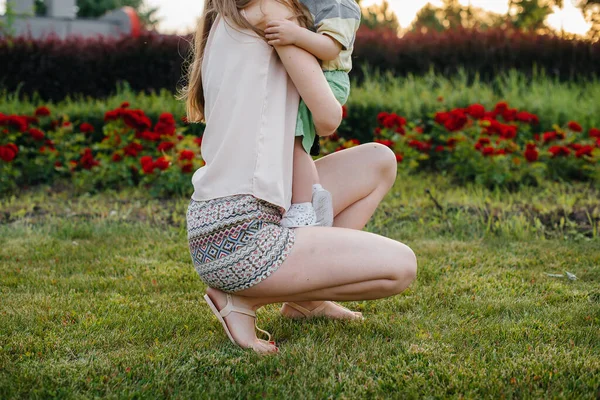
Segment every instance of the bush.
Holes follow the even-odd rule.
[[[565,80],[600,76],[600,42],[593,43],[585,40],[562,38],[556,35],[529,33],[511,29],[490,29],[482,31],[475,29],[459,29],[440,32],[410,32],[399,38],[393,31],[361,29],[356,39],[354,56],[358,64],[366,64],[375,69],[392,72],[395,76],[405,76],[409,74],[422,74],[430,70],[445,75],[454,74],[461,70],[465,71],[471,76],[477,75],[485,80],[489,80],[500,74],[513,69],[529,74],[536,70],[545,70],[549,75]]]
[[[91,192],[108,188],[117,189],[132,186],[142,186],[156,196],[189,193],[191,174],[204,163],[200,155],[201,138],[193,135],[188,125],[178,126],[172,113],[162,113],[155,123],[141,109],[130,109],[128,103],[105,113],[103,127],[99,130],[87,122],[74,124],[64,117],[55,119],[47,106],[38,107],[33,115],[0,115],[0,192],[8,193],[22,187],[41,183],[50,184],[61,178],[69,180],[81,191]],[[541,179],[600,181],[600,130],[595,128],[585,129],[573,120],[564,127],[555,126],[551,132],[539,131],[539,116],[509,107],[508,103],[500,102],[491,111],[479,104],[438,112],[426,119],[409,120],[394,113],[380,112],[377,117],[378,125],[371,139],[393,149],[401,166],[413,170],[435,171],[450,174],[458,183],[475,182],[490,187],[516,187],[522,185],[537,185]],[[323,155],[359,144],[360,140],[344,138],[335,135],[321,140]]]
[[[0,38],[0,58],[11,62],[0,63],[0,84],[9,91],[19,90],[22,95],[31,95],[36,92],[45,100],[59,100],[75,94],[103,97],[110,95],[119,82],[127,82],[134,91],[175,90],[182,77],[182,68],[189,49],[188,39],[176,36],[147,34],[138,38],[125,37],[118,39],[88,39],[70,38],[64,41],[54,38],[35,40],[28,38]],[[550,76],[564,79],[600,77],[600,44],[551,36],[500,29],[483,31],[468,30],[422,33],[410,33],[401,38],[392,33],[361,28],[356,39],[353,76],[362,80],[364,76],[361,67],[366,65],[381,71],[389,71],[398,76],[426,74],[431,70],[444,74],[453,74],[460,70],[465,71],[470,78],[476,75],[488,81],[498,74],[514,69],[530,74],[536,69],[547,71]]]
[[[382,112],[377,116],[379,125],[374,132],[374,141],[390,147],[395,152],[398,162],[404,164],[407,169],[433,171],[448,174],[461,184],[472,182],[489,187],[517,188],[523,185],[538,185],[543,178],[566,181],[595,181],[600,184],[600,129],[594,128],[586,130],[577,122],[571,121],[564,127],[555,125],[551,131],[543,132],[539,130],[539,117],[529,112],[512,108],[505,102],[500,102],[490,111],[480,104],[473,104],[466,107],[437,112],[431,118],[411,121],[394,113]],[[335,137],[321,140],[325,154],[360,144],[357,139]]]

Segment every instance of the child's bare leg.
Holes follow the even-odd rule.
[[[294,148],[292,196],[292,204],[308,203],[312,201],[313,189],[313,185],[319,183],[318,173],[314,162],[312,158],[304,149],[302,145],[302,137],[296,137]]]

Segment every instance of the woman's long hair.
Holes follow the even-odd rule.
[[[209,34],[214,23],[218,16],[226,18],[238,27],[253,31],[264,39],[265,35],[263,31],[255,27],[242,15],[241,10],[248,6],[253,0],[205,0],[204,10],[196,31],[188,63],[187,74],[187,85],[181,89],[179,98],[186,101],[186,110],[188,122],[202,122],[204,118],[204,109],[205,101],[203,89],[201,72],[204,53]],[[289,7],[302,26],[309,26],[310,18],[306,9],[296,0],[277,0]]]

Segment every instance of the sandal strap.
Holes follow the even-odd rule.
[[[312,313],[311,311],[293,302],[286,302],[285,304],[291,307],[301,313],[306,317],[310,317]]]
[[[272,341],[271,334],[268,332],[264,330],[263,330],[256,325],[256,322],[255,325],[256,330],[257,330],[263,333],[264,334],[266,334],[268,338],[269,343],[270,342]]]
[[[228,316],[229,314],[233,312],[247,315],[256,318],[256,314],[253,310],[237,307],[233,305],[232,298],[230,294],[227,294],[227,303],[225,307],[220,311],[221,316],[224,317]]]
[[[306,317],[312,317],[317,316],[319,312],[323,311],[328,305],[328,301],[324,301],[323,303],[311,311],[293,302],[286,302],[285,304],[289,305],[289,306],[303,314]]]

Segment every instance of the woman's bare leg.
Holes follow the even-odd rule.
[[[312,158],[304,149],[302,145],[302,137],[298,137],[295,139],[294,150],[292,196],[292,203],[294,204],[312,202],[313,184],[319,183],[319,178],[315,164]]]
[[[416,277],[416,257],[410,248],[396,241],[370,233],[355,230],[364,226],[380,201],[393,183],[395,171],[390,168],[390,160],[395,158],[390,150],[380,145],[369,144],[350,149],[322,159],[317,164],[322,183],[333,195],[337,226],[342,223],[354,229],[334,228],[302,228],[296,230],[296,242],[291,253],[281,267],[266,280],[253,287],[238,293],[235,299],[246,307],[257,308],[266,304],[286,301],[359,300],[388,297],[402,292]],[[245,343],[252,343],[256,341],[251,319],[245,315],[233,314],[225,319],[235,339]],[[220,308],[224,306],[224,293],[214,290],[208,292]]]
[[[373,214],[379,204],[393,185],[395,181],[397,170],[397,162],[394,154],[387,148],[379,144],[372,143],[356,147],[324,157],[316,162],[317,169],[323,186],[332,193],[335,219],[333,226],[362,230]],[[363,315],[351,313],[342,307],[329,307],[329,316],[333,318],[352,319]],[[300,313],[292,308],[284,305],[282,309],[282,314],[289,317],[301,317]],[[308,310],[312,310],[319,306],[322,302],[301,302],[300,305]],[[354,189],[353,196],[349,196],[344,192],[351,184]]]

